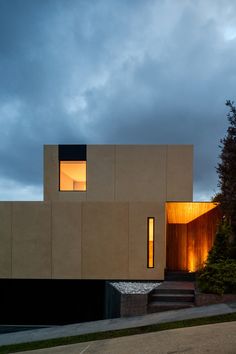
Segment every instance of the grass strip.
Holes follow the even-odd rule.
[[[40,349],[59,346],[79,343],[84,342],[115,338],[120,337],[147,333],[187,327],[197,326],[216,323],[236,321],[236,313],[232,313],[230,314],[217,315],[215,316],[198,318],[166,323],[156,324],[132,328],[102,332],[92,333],[74,336],[57,338],[53,339],[37,341],[33,342],[0,346],[0,354],[16,353],[16,352],[32,350]]]

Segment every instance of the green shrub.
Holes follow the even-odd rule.
[[[236,293],[236,261],[231,259],[226,259],[228,260],[223,260],[219,262],[211,264],[206,264],[203,268],[198,271],[197,282],[198,286],[202,292],[211,293],[222,295],[225,293]]]
[[[220,262],[229,258],[230,252],[230,238],[232,234],[232,231],[230,226],[227,222],[223,221],[219,226],[216,235],[213,247],[212,248],[209,252],[207,260],[207,264],[211,264]]]
[[[232,234],[232,230],[230,226],[227,222],[223,221],[221,225],[219,225],[214,244],[208,255],[207,260],[205,264],[197,273],[197,284],[199,288],[202,292],[218,294],[231,293],[236,293],[236,261],[232,255],[234,249],[230,241]]]
[[[234,240],[234,241],[230,246],[229,254],[229,258],[236,260],[236,240]]]

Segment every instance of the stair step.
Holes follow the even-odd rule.
[[[149,303],[147,311],[148,313],[163,312],[161,311],[175,310],[185,308],[190,308],[194,307],[194,304],[190,302],[169,302],[165,301],[167,302],[153,302]]]
[[[153,290],[152,294],[193,294],[194,296],[194,289],[189,289],[175,288],[171,289],[173,288],[161,288],[161,286]]]
[[[176,293],[174,294],[170,293],[160,294],[155,293],[151,295],[151,303],[152,301],[169,302],[193,302],[194,300],[194,294],[180,294]]]
[[[173,310],[184,308],[194,307],[195,293],[195,289],[194,282],[190,281],[185,281],[179,280],[181,281],[165,281],[151,292],[150,297],[149,295],[148,313],[160,312],[164,311]],[[181,276],[183,272],[180,272]]]
[[[193,272],[175,271],[166,271],[165,274],[165,280],[170,281],[195,281],[195,273]]]

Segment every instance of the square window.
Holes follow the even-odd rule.
[[[60,161],[60,191],[86,191],[86,161]]]

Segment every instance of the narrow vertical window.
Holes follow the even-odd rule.
[[[148,217],[147,231],[148,235],[147,246],[147,267],[150,268],[154,268],[154,236],[155,230],[154,226],[155,222],[155,218],[153,217]]]

